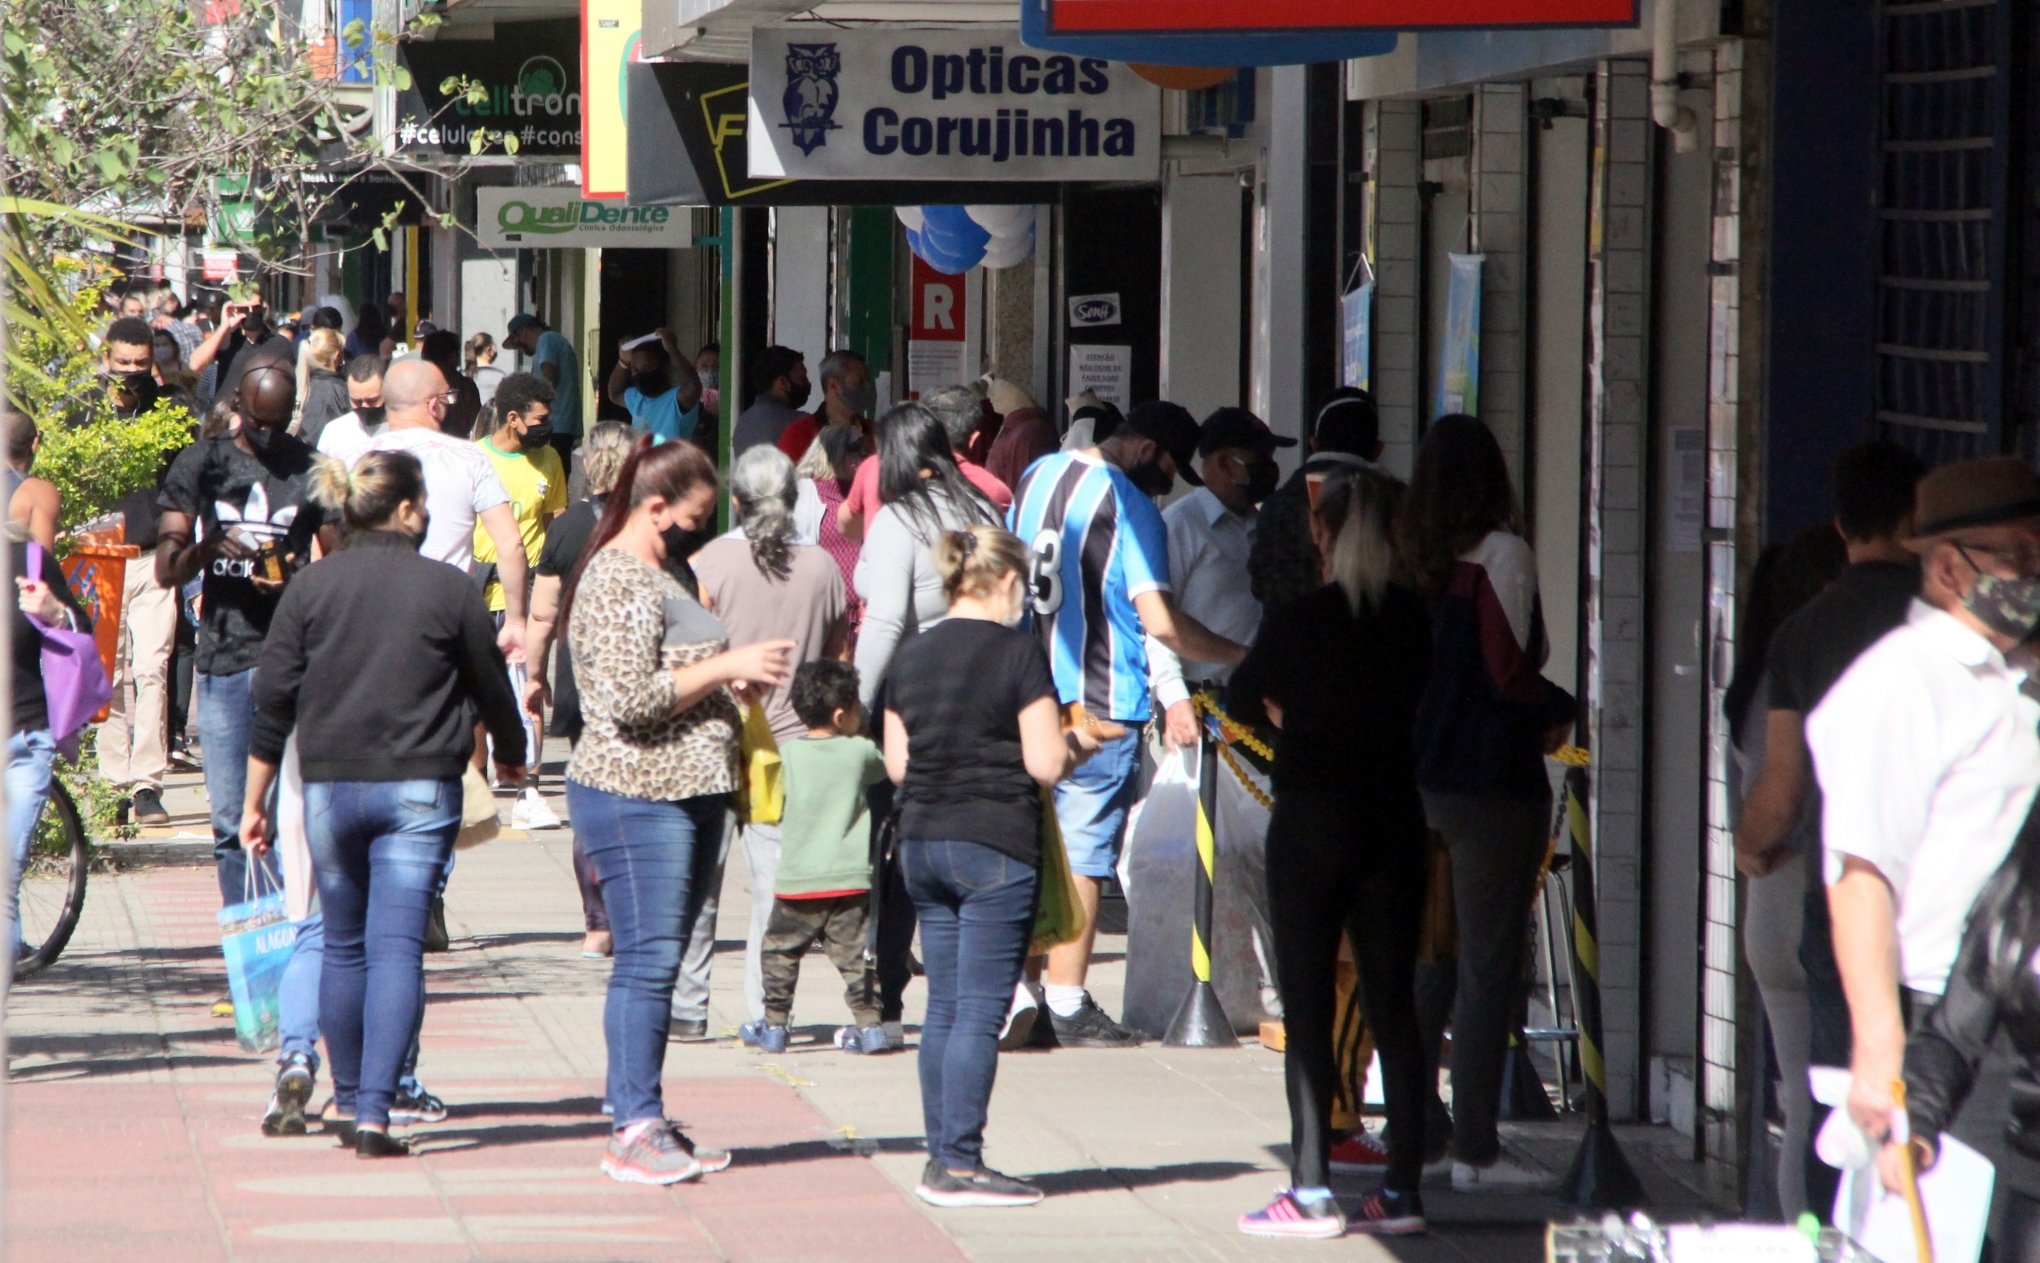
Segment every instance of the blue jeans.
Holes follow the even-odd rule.
[[[324,919],[321,911],[314,911],[305,919],[295,923],[296,933],[291,957],[279,982],[278,1011],[281,1040],[279,1062],[297,1053],[303,1053],[309,1060],[314,1076],[321,1064],[317,1046],[320,1033],[320,995],[325,947]]]
[[[689,928],[705,892],[694,879],[696,851],[719,845],[728,796],[708,795],[677,801],[654,801],[611,794],[568,780],[567,793],[570,817],[598,880],[613,938],[613,963],[603,1016],[608,1065],[605,1098],[612,1106],[615,1128],[664,1117],[661,1078],[670,1024],[672,997]]]
[[[325,930],[325,951],[320,983],[320,1016],[330,1055],[336,1107],[366,1125],[387,1125],[392,1099],[423,1008],[422,944],[432,895],[460,824],[462,793],[458,779],[391,782],[308,782],[305,787],[309,842],[317,873]]]
[[[1122,737],[1103,741],[1096,753],[1054,786],[1055,808],[1071,870],[1076,875],[1102,880],[1114,875],[1121,851],[1139,768],[1140,732],[1131,730]]]
[[[918,913],[928,995],[918,1059],[927,1147],[930,1157],[954,1171],[973,1169],[982,1164],[983,1134],[997,1064],[999,1032],[1013,999],[1035,918],[1039,870],[985,846],[971,842],[907,841],[898,848],[905,882]]]
[[[5,785],[10,852],[8,894],[10,945],[20,944],[19,915],[19,886],[37,823],[50,795],[55,745],[49,730],[13,733],[9,743],[9,760],[5,774]]]
[[[238,838],[244,804],[250,733],[255,709],[253,690],[255,671],[251,669],[227,675],[199,674],[196,683],[197,720],[203,751],[204,776],[214,834],[214,851],[223,907],[246,899],[247,858]],[[273,850],[264,863],[280,887],[281,875]]]

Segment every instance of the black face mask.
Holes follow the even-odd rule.
[[[804,383],[796,386],[789,382],[787,397],[787,404],[794,409],[801,409],[810,398],[812,393],[812,383]]]
[[[670,525],[661,532],[661,538],[666,548],[668,561],[684,560],[699,548],[702,541],[698,539],[699,532],[689,530],[675,524]]]
[[[252,450],[259,455],[267,453],[273,447],[280,428],[260,425],[244,418],[240,432],[247,440]]]
[[[553,433],[549,419],[526,427],[521,434],[519,442],[521,447],[528,450],[547,445]]]
[[[635,373],[632,383],[640,393],[647,396],[661,395],[671,388],[670,377],[663,371],[652,371]]]
[[[1279,483],[1279,469],[1272,461],[1254,461],[1246,465],[1246,480],[1242,488],[1244,494],[1251,503],[1258,505],[1275,492]]]
[[[357,419],[364,429],[373,429],[384,424],[386,420],[386,409],[383,405],[373,407],[360,407],[355,409]]]
[[[1174,489],[1174,476],[1162,469],[1159,458],[1153,458],[1124,471],[1137,488],[1152,498],[1160,498],[1169,494]]]
[[[414,550],[421,551],[425,541],[429,534],[431,520],[429,511],[422,515],[421,525],[418,533],[411,538]]]
[[[148,412],[158,400],[160,390],[152,374],[146,370],[123,374],[108,374],[109,389],[115,396],[115,412],[122,417],[133,417]],[[131,406],[122,406],[118,400],[119,395],[135,400]]]

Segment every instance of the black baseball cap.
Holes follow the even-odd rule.
[[[1137,405],[1127,412],[1120,430],[1153,440],[1173,458],[1178,474],[1189,486],[1204,486],[1192,463],[1198,451],[1199,427],[1189,412],[1179,405],[1166,401],[1152,401]]]
[[[1224,406],[1213,411],[1201,427],[1197,449],[1201,456],[1229,448],[1245,449],[1262,456],[1270,456],[1276,449],[1296,446],[1299,440],[1277,435],[1257,416],[1246,409],[1234,406]]]

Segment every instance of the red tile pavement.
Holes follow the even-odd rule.
[[[206,1015],[221,988],[211,872],[184,868],[122,877],[146,889],[127,941],[82,944],[21,999],[34,1011],[20,1031],[7,1099],[5,1254],[10,1263],[89,1263],[99,1259],[303,1263],[322,1259],[656,1260],[958,1260],[965,1256],[880,1170],[847,1150],[833,1125],[786,1082],[770,1077],[668,1077],[668,1108],[702,1143],[736,1150],[737,1164],[697,1185],[663,1189],[618,1185],[597,1171],[608,1127],[597,1111],[600,1080],[558,1076],[559,1052],[528,1041],[543,1024],[481,950],[435,958],[426,1038],[435,1063],[475,1077],[432,1080],[453,1111],[446,1123],[410,1129],[421,1157],[364,1163],[317,1133],[301,1139],[262,1138],[257,1124],[267,1096],[267,1057],[239,1053],[227,1025]]]

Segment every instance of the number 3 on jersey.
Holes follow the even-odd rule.
[[[1061,565],[1062,540],[1060,530],[1043,529],[1034,539],[1029,549],[1030,561],[1028,582],[1031,610],[1039,617],[1051,617],[1059,610],[1064,598]]]

